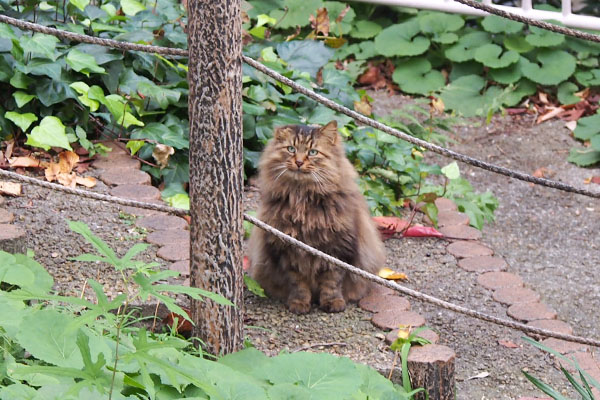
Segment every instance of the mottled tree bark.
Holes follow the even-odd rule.
[[[189,0],[188,4],[189,82],[190,156],[191,258],[190,285],[221,294],[233,302],[237,307],[220,306],[210,300],[192,302],[191,313],[196,325],[193,334],[205,340],[205,350],[215,354],[225,354],[239,349],[242,342],[242,310],[243,302],[242,242],[243,236],[242,219],[243,162],[241,92],[242,88],[241,49],[242,44],[241,27],[240,0]]]

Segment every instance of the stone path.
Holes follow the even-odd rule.
[[[548,306],[540,301],[540,296],[517,275],[511,272],[509,264],[481,241],[481,232],[469,226],[469,219],[467,215],[458,211],[455,203],[446,199],[439,199],[435,202],[439,210],[438,219],[439,231],[450,238],[446,251],[457,259],[459,268],[477,275],[477,284],[493,292],[492,299],[505,306],[508,317],[532,326],[571,334],[574,330],[567,322],[557,319],[557,313]],[[159,257],[171,263],[168,268],[180,272],[182,284],[189,285],[189,260],[190,248],[189,227],[186,219],[154,211],[122,206],[122,211],[140,217],[136,222],[137,226],[145,228],[152,232],[145,238],[149,243],[159,246],[157,253]],[[160,202],[160,192],[150,185],[150,175],[139,170],[141,164],[129,156],[127,152],[114,144],[108,143],[113,151],[93,164],[96,168],[101,169],[100,179],[112,188],[109,194],[134,200]],[[371,322],[380,329],[386,331],[386,340],[389,344],[397,337],[399,325],[422,326],[427,323],[421,315],[411,310],[410,302],[387,288],[379,287],[358,303],[361,308],[373,313]],[[590,347],[548,337],[542,343],[576,360],[582,368],[594,378],[600,381],[600,356],[592,353]],[[434,345],[440,339],[435,332],[428,329],[419,334],[433,343],[423,348],[447,360],[449,347]],[[600,399],[600,392],[594,389],[595,396]]]

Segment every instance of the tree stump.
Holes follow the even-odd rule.
[[[0,250],[10,253],[26,253],[27,237],[26,231],[19,227],[14,225],[8,224],[0,224]]]
[[[456,398],[455,393],[455,352],[450,348],[446,346],[433,344],[429,344],[424,346],[412,346],[408,356],[408,368],[411,379],[411,384],[413,389],[420,388],[425,388],[429,395],[429,399],[444,400],[453,400]],[[415,396],[415,400],[423,400],[427,398],[424,391]]]

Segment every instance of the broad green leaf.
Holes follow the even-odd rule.
[[[310,15],[316,15],[316,9],[323,7],[323,2],[320,0],[286,0],[284,5],[288,8],[287,12],[281,9],[272,10],[269,15],[277,20],[277,26],[284,29],[287,28],[294,28],[297,26],[303,27],[309,25],[310,21],[309,20]]]
[[[577,122],[576,128],[573,133],[575,138],[585,141],[585,140],[589,140],[594,136],[600,133],[600,114],[597,113],[591,116],[580,118]]]
[[[492,68],[504,68],[519,61],[520,55],[516,52],[511,50],[507,51],[503,51],[502,47],[494,44],[485,44],[475,50],[474,57],[476,61],[480,62],[486,66]]]
[[[501,33],[512,34],[516,33],[521,32],[524,26],[522,23],[510,20],[509,19],[494,15],[487,15],[481,22],[483,27],[487,32],[494,33]]]
[[[69,0],[69,3],[72,4],[80,10],[83,11],[90,2],[90,0]]]
[[[81,102],[81,103],[89,108],[91,112],[97,111],[100,105],[100,102],[96,100],[93,100],[88,97],[88,93],[90,88],[86,83],[78,81],[80,82],[75,82],[70,85],[71,89],[72,88],[81,95],[77,97]]]
[[[590,139],[590,147],[597,151],[600,151],[600,134],[597,134]]]
[[[34,95],[29,94],[22,91],[14,91],[13,96],[17,105],[17,107],[21,108],[35,98],[37,97]]]
[[[87,54],[73,48],[68,54],[65,60],[74,70],[82,73],[89,77],[90,72],[99,73],[104,73],[105,69],[97,65],[95,58],[91,55]]]
[[[592,86],[596,86],[600,85],[600,69],[594,69],[586,71],[576,71],[575,76],[576,80],[582,85],[587,87]]]
[[[48,150],[52,147],[60,147],[68,150],[72,150],[67,137],[63,123],[57,117],[51,116],[45,116],[42,120],[40,124],[32,129],[31,133],[27,135],[28,139],[26,144],[29,145],[42,148]]]
[[[146,141],[138,140],[131,140],[127,142],[126,148],[130,150],[131,154],[134,155],[144,146],[145,142]]]
[[[525,36],[525,40],[530,44],[536,47],[553,47],[557,46],[561,44],[565,41],[565,36],[559,33],[554,32],[534,26],[530,26],[529,29],[531,33]]]
[[[55,50],[56,49],[56,45],[59,41],[59,39],[53,36],[40,33],[36,33],[31,37],[24,34],[20,39],[20,44],[24,52],[28,52],[33,53],[52,60],[55,61],[58,55]]]
[[[0,282],[4,282],[12,285],[16,285],[20,287],[24,287],[31,286],[33,283],[35,278],[33,273],[29,270],[24,268],[17,264],[14,256],[5,252],[0,252]]]
[[[188,194],[186,193],[179,193],[172,196],[164,198],[168,205],[172,207],[180,208],[182,209],[189,210],[190,206],[190,199]]]
[[[489,77],[493,80],[499,83],[506,84],[516,83],[516,82],[520,81],[523,75],[522,70],[522,66],[528,61],[524,58],[519,56],[519,60],[515,63],[507,67],[503,68],[491,68],[489,71]]]
[[[118,125],[122,125],[125,129],[132,125],[140,126],[144,126],[144,123],[131,114],[130,109],[125,100],[122,96],[114,94],[110,94],[112,95],[105,96],[102,102],[109,110],[114,117]]]
[[[445,56],[452,61],[457,62],[462,62],[474,59],[476,50],[483,45],[490,43],[490,37],[488,33],[478,31],[469,33],[461,37],[457,43],[445,50]]]
[[[420,29],[418,20],[413,19],[406,22],[390,26],[382,30],[375,39],[375,48],[379,54],[387,57],[400,56],[413,56],[422,54],[427,51],[430,45],[430,41],[425,37],[420,35]]]
[[[382,30],[381,26],[377,23],[372,21],[364,20],[358,20],[354,25],[353,29],[348,33],[351,37],[359,39],[369,39],[376,36]]]
[[[486,83],[485,79],[479,76],[472,75],[468,75],[457,79],[449,84],[446,88],[442,89],[440,96],[444,102],[446,108],[457,111],[465,116],[482,116],[487,113],[491,106],[491,99],[487,96],[482,95],[482,91]]]
[[[515,51],[519,53],[527,53],[535,47],[528,43],[525,38],[521,35],[506,35],[503,40],[503,44],[506,49]]]
[[[442,173],[449,179],[451,180],[456,179],[460,177],[460,172],[458,164],[456,162],[452,162],[441,169]]]
[[[29,85],[33,83],[35,81],[34,80],[26,75],[19,71],[15,71],[10,80],[10,83],[13,87],[21,89],[27,89]]]
[[[62,80],[56,80],[44,78],[35,85],[35,92],[39,100],[44,106],[49,107],[55,104],[63,102],[69,98],[76,98],[75,91],[69,86],[70,82]]]
[[[557,97],[561,104],[565,105],[578,103],[582,99],[574,94],[580,90],[577,85],[571,82],[562,82],[558,88]]]
[[[576,59],[571,55],[565,51],[552,49],[541,49],[537,55],[537,59],[541,65],[525,60],[521,68],[524,75],[531,80],[544,85],[557,85],[566,80],[574,73],[576,66]]]
[[[40,76],[47,76],[55,80],[59,80],[61,76],[61,71],[64,66],[63,60],[53,61],[46,59],[35,58],[24,65],[16,64],[17,69],[25,74],[37,75]]]
[[[10,112],[6,112],[4,116],[11,121],[16,125],[24,132],[27,130],[32,123],[38,120],[38,118],[35,114],[31,113],[26,113],[22,114],[12,111],[8,111]]]
[[[146,8],[143,4],[136,0],[122,0],[120,1],[123,12],[124,14],[128,16],[135,16],[138,12],[146,10]]]
[[[294,69],[301,71],[309,72],[312,77],[316,77],[317,71],[329,61],[333,55],[334,51],[326,46],[320,41],[307,40],[301,41],[297,40],[277,44],[277,54]]]
[[[140,129],[135,129],[130,138],[137,139],[147,139],[179,149],[185,149],[189,148],[189,138],[181,133],[183,132],[178,132],[168,127],[164,124],[152,122]]]
[[[1,387],[0,390],[0,399],[26,400],[39,398],[38,396],[39,394],[37,390],[30,386],[25,384],[19,383],[14,383],[9,385]]]
[[[579,166],[584,167],[591,166],[596,164],[600,162],[600,151],[595,149],[591,148],[571,148],[569,156],[567,160]]]
[[[9,25],[4,23],[0,23],[0,37],[9,39],[13,40],[18,40],[18,38],[15,34],[12,27]]]
[[[158,103],[158,104],[162,109],[166,109],[170,104],[174,104],[178,102],[180,98],[181,94],[180,92],[170,89],[156,85],[151,82],[140,82],[137,86],[137,91],[141,94],[149,97]]]
[[[431,40],[438,43],[448,44],[456,42],[458,39],[458,35],[453,32],[457,31],[464,26],[465,20],[461,16],[454,14],[450,14],[438,12],[421,12],[418,17],[420,29],[423,33],[431,34],[433,36]]]
[[[517,105],[521,102],[524,97],[529,96],[536,93],[537,89],[536,85],[532,82],[527,79],[523,79],[510,90],[504,97],[504,105],[508,107],[512,107]]]
[[[249,291],[256,295],[260,297],[267,297],[264,291],[264,290],[257,281],[256,281],[248,275],[244,274],[244,282]]]
[[[322,4],[327,9],[330,22],[330,35],[337,36],[342,36],[349,33],[353,27],[353,22],[356,16],[354,9],[351,7],[346,10],[347,3],[336,1],[327,1]],[[342,12],[346,12],[340,23],[338,25],[337,19]]]
[[[396,67],[392,76],[393,81],[399,85],[402,91],[409,93],[416,93],[426,95],[439,89],[444,86],[445,80],[441,72],[432,69],[430,62],[425,57],[415,57],[401,63]]]

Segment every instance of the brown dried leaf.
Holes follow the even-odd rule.
[[[364,115],[369,116],[372,114],[372,106],[369,101],[367,97],[368,96],[362,96],[360,101],[355,101],[354,104],[354,110]]]
[[[565,127],[571,131],[574,131],[577,126],[577,121],[572,120],[565,123]]]
[[[310,15],[309,19],[311,23],[311,26],[316,33],[321,33],[325,36],[329,36],[330,23],[328,13],[326,7],[318,8],[316,17],[312,15]]]
[[[532,175],[535,177],[540,178],[544,178],[549,172],[549,171],[546,167],[542,167],[537,169],[536,169]]]
[[[548,95],[545,93],[540,91],[538,94],[538,98],[541,103],[544,104],[550,104],[549,100],[548,99]]]
[[[14,196],[20,196],[22,192],[21,189],[21,184],[12,182],[0,181],[0,194]]]
[[[387,268],[381,268],[378,273],[378,276],[385,279],[392,280],[407,280],[408,278],[406,274],[398,272],[386,267]]]
[[[439,114],[443,114],[443,113],[445,109],[445,105],[442,99],[440,98],[433,97],[431,101],[431,106],[434,112],[435,113]]]
[[[5,156],[7,159],[11,158],[14,146],[14,140],[11,140],[6,142],[6,147]]]
[[[553,118],[566,111],[565,110],[562,106],[560,107],[548,107],[549,111],[543,114],[537,119],[536,123],[538,124],[545,121]]]
[[[11,167],[16,168],[23,167],[21,168],[35,167],[33,168],[41,167],[40,162],[39,160],[29,156],[22,156],[20,157],[13,157],[8,160]]]
[[[77,175],[74,173],[66,173],[62,172],[57,175],[57,181],[64,186],[75,188],[76,186]]]
[[[507,348],[518,348],[520,347],[516,344],[510,341],[506,340],[500,340],[499,339],[498,344]]]
[[[79,160],[79,155],[72,151],[64,151],[59,154],[59,160],[60,172],[65,173],[70,173]]]
[[[50,182],[52,182],[56,180],[58,176],[59,173],[61,173],[61,169],[59,164],[57,163],[49,163],[44,171],[46,179]]]
[[[590,89],[591,88],[587,87],[582,90],[578,92],[574,93],[574,95],[581,98],[582,99],[586,99],[590,94]]]
[[[174,154],[174,148],[170,146],[162,144],[157,144],[154,149],[152,155],[153,157],[159,165],[161,169],[165,168],[168,164],[169,159],[170,155]]]
[[[378,82],[385,79],[381,74],[380,69],[375,66],[369,66],[367,70],[363,74],[358,77],[358,82],[362,85],[374,85]]]
[[[77,184],[90,188],[94,187],[96,185],[97,181],[95,178],[91,177],[86,177],[76,176],[75,180]]]
[[[600,176],[592,176],[592,177],[584,179],[584,183],[587,184],[593,183],[596,184],[600,184]]]

